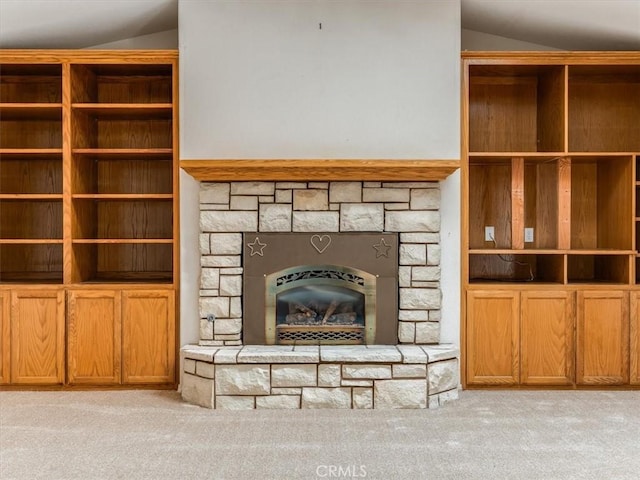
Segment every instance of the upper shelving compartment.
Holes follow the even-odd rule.
[[[564,129],[564,100],[565,66],[495,65],[469,65],[469,152],[565,152]]]
[[[62,65],[6,64],[0,64],[0,104],[60,104],[62,100]]]
[[[640,65],[607,65],[603,66],[569,66],[568,98],[569,150],[575,152],[625,152],[640,151]]]
[[[125,64],[111,65],[84,65],[76,64],[71,66],[72,82],[72,103],[131,104],[149,103],[154,104],[171,104],[173,99],[172,90],[172,65]]]

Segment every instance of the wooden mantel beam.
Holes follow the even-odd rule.
[[[242,159],[232,160],[181,160],[180,166],[197,180],[204,181],[360,181],[442,181],[460,167],[460,160],[391,160],[387,159],[375,160],[315,159],[303,160],[299,159],[277,160]]]

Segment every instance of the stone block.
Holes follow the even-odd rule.
[[[242,252],[242,235],[239,233],[210,233],[211,253],[215,255],[240,255]]]
[[[194,374],[195,374],[196,362],[195,360],[189,359],[185,359],[183,363],[183,371],[187,373]]]
[[[272,182],[232,182],[230,191],[232,195],[273,195],[275,191],[275,184]]]
[[[426,364],[393,364],[393,378],[420,378],[425,379],[427,375]]]
[[[232,318],[242,318],[242,301],[241,297],[231,297],[230,300],[230,312],[229,316]]]
[[[269,365],[218,365],[216,369],[216,377],[215,382],[217,395],[270,395],[270,370]]]
[[[454,389],[438,394],[430,395],[428,398],[428,402],[429,408],[437,408],[444,405],[449,402],[457,400],[459,397],[458,389]]]
[[[260,196],[258,197],[260,205],[261,204],[274,203],[275,198],[273,197],[275,196]]]
[[[399,251],[399,261],[400,265],[425,265],[427,261],[427,249],[426,245],[422,244],[401,244]]]
[[[219,349],[216,353],[213,361],[217,364],[233,364],[237,363],[237,356],[241,348],[242,347],[225,347]]]
[[[274,395],[301,395],[302,392],[302,388],[280,388],[272,387],[271,390],[271,394]]]
[[[199,234],[199,246],[200,254],[202,255],[206,255],[210,254],[210,234]]]
[[[440,243],[440,233],[425,233],[407,232],[403,232],[399,234],[401,243],[413,243],[436,244]]]
[[[384,228],[384,209],[382,204],[353,204],[343,203],[341,207],[340,226],[340,230],[344,232],[353,231],[382,231]]]
[[[214,356],[218,350],[218,348],[206,347],[195,345],[186,345],[181,348],[181,355],[186,359],[199,360],[207,362],[213,362]]]
[[[408,266],[400,266],[398,270],[398,287],[411,287],[411,275],[412,277],[411,271],[412,267]]]
[[[293,209],[296,211],[324,211],[328,210],[328,191],[323,189],[321,190],[293,190]]]
[[[411,197],[410,204],[412,210],[440,210],[440,188],[429,188],[427,189],[415,189],[411,190]]]
[[[258,209],[258,197],[254,196],[236,195],[232,195],[230,199],[230,210],[241,210],[250,211]]]
[[[184,401],[204,407],[209,408],[213,408],[214,404],[214,384],[213,380],[196,376],[188,373],[183,373],[181,388],[181,395]]]
[[[438,266],[417,266],[413,268],[411,277],[413,281],[439,281],[441,277],[441,268]]]
[[[217,318],[224,318],[229,316],[229,297],[203,297],[199,299],[199,307],[200,317],[206,319],[208,315],[213,314]]]
[[[387,379],[391,378],[391,365],[347,364],[342,366],[342,377],[345,379]]]
[[[271,370],[271,385],[274,387],[296,387],[317,386],[317,366],[314,364],[300,364],[298,365],[272,365]]]
[[[427,265],[439,265],[441,260],[441,249],[439,244],[429,244],[427,247]]]
[[[336,202],[334,203],[343,202],[356,203],[362,201],[362,186],[361,182],[331,182],[329,189],[329,196],[330,202]]]
[[[373,409],[373,390],[370,388],[354,387],[352,392],[353,398],[353,409]]]
[[[293,345],[250,345],[244,347],[238,355],[238,363],[288,363],[288,355],[293,353]]]
[[[393,211],[405,210],[409,210],[409,204],[407,203],[384,203],[384,209],[388,211],[395,210]]]
[[[251,396],[233,396],[217,395],[215,401],[215,408],[222,410],[251,410],[255,408],[255,397]]]
[[[218,289],[219,285],[220,275],[219,276],[220,268],[201,268],[200,285],[201,289]]]
[[[259,230],[262,232],[290,232],[292,227],[292,208],[291,204],[264,204],[260,206],[259,225]]]
[[[415,343],[415,323],[409,322],[400,321],[398,324],[398,338],[400,343]]]
[[[352,400],[351,395],[351,388],[326,388],[304,387],[302,393],[301,408],[317,409],[322,408],[350,409]]]
[[[201,259],[207,261],[205,266],[202,261],[201,264],[204,267],[241,267],[241,255],[230,255],[226,256],[222,255],[213,255],[211,256],[201,257]]]
[[[287,363],[319,363],[319,351],[320,347],[317,345],[295,345],[294,348],[293,354],[287,356]]]
[[[224,318],[220,318],[213,321],[215,335],[227,335],[238,334],[241,332],[242,324],[242,320],[238,318],[234,319]]]
[[[322,362],[334,362],[339,363],[352,362],[387,363],[400,362],[402,357],[400,353],[395,346],[379,346],[382,348],[371,349],[364,346],[330,346],[320,345],[320,356]]]
[[[325,190],[329,188],[329,183],[327,182],[308,182],[307,187],[310,189],[325,189]]]
[[[381,185],[386,188],[422,188],[420,189],[429,188],[439,188],[439,182],[385,182]]]
[[[211,322],[206,319],[200,319],[200,327],[199,331],[200,337],[199,335],[200,340],[212,340],[214,335],[213,330],[213,322]]]
[[[236,275],[223,275],[220,277],[219,290],[221,296],[238,296],[242,295],[242,276]]]
[[[319,364],[318,367],[318,386],[323,387],[336,387],[340,386],[341,378],[341,369],[340,365],[333,365]]]
[[[202,340],[202,338],[199,342],[199,345],[202,346],[223,346],[224,344],[224,342],[223,341],[213,340]]]
[[[388,211],[385,217],[385,231],[392,232],[439,232],[440,228],[440,217],[439,212],[422,210],[420,211]]]
[[[439,342],[440,334],[440,322],[421,322],[416,324],[416,335],[415,342],[418,344],[436,344]]]
[[[459,348],[452,344],[440,344],[438,345],[421,346],[422,349],[429,358],[429,363],[445,360],[454,359],[459,358],[460,354]]]
[[[196,375],[207,378],[212,379],[215,377],[215,364],[200,361],[196,361]]]
[[[401,309],[411,310],[413,309],[418,310],[441,309],[441,292],[436,289],[406,288],[400,288],[400,298],[399,305]]]
[[[441,310],[430,310],[429,313],[429,321],[439,322],[442,318],[441,317]]]
[[[339,232],[339,212],[330,212],[293,212],[293,232]]]
[[[402,321],[412,321],[416,322],[427,321],[429,320],[429,316],[430,310],[400,310],[398,315],[398,319]]]
[[[459,371],[457,358],[428,364],[428,381],[429,393],[430,395],[457,388],[459,384]]]
[[[374,404],[376,409],[405,409],[418,408],[422,409],[427,407],[427,383],[425,379],[410,379],[406,380],[379,380],[375,382],[374,389]]]
[[[229,203],[230,185],[229,183],[219,183],[203,182],[200,184],[199,197],[199,203],[221,204],[225,204]]]
[[[277,203],[281,203],[281,204],[285,203],[289,204],[292,203],[292,190],[276,190],[275,195],[275,202]]]
[[[366,182],[363,182],[363,187],[368,188],[381,188],[382,186],[382,182],[379,182],[370,181]]]
[[[300,409],[300,403],[301,399],[300,395],[271,395],[273,396],[260,397],[256,397],[256,409]]]
[[[341,386],[346,387],[372,387],[373,385],[373,380],[355,380],[343,379],[341,382]]]
[[[364,188],[362,193],[363,195],[363,202],[404,202],[406,203],[410,201],[410,192],[408,188]]]
[[[215,289],[203,289],[199,290],[199,296],[202,297],[215,297],[219,296],[219,290]]]
[[[257,212],[231,211],[200,211],[200,230],[203,232],[230,232],[257,231],[258,225],[258,217]]]
[[[218,340],[240,340],[240,333],[235,333],[237,334],[215,334],[215,339]]]
[[[398,345],[397,348],[401,353],[403,357],[402,362],[404,364],[424,364],[428,363],[428,356],[420,346],[414,345]]]
[[[305,182],[276,182],[275,188],[278,189],[306,189],[307,187],[307,183]]]

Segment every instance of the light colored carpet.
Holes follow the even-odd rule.
[[[213,411],[183,403],[176,392],[138,391],[112,392],[0,392],[0,479],[13,479],[195,479],[232,480],[358,478],[389,480],[436,479],[640,479],[640,391],[579,391],[463,391],[460,400],[436,410],[414,411],[354,411],[326,410],[268,411]]]

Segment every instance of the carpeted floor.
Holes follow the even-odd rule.
[[[330,410],[266,411],[212,411],[183,403],[176,392],[124,391],[118,392],[0,392],[0,480],[11,479],[189,479],[232,480],[355,478],[390,480],[469,479],[595,479],[640,479],[640,391],[579,391],[464,391],[459,401],[431,411],[354,411]]]

